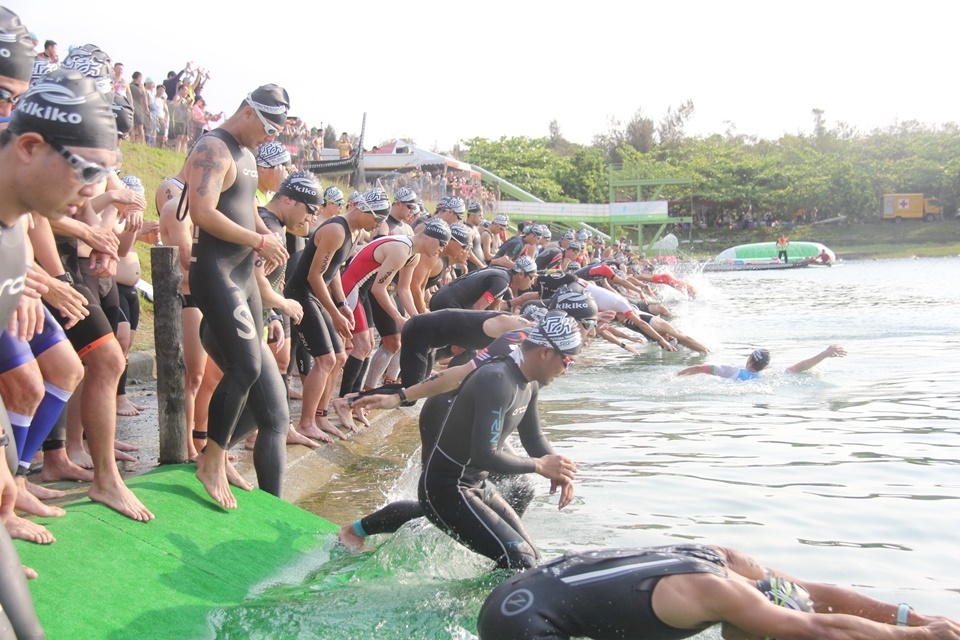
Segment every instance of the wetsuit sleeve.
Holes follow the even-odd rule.
[[[502,449],[502,443],[509,434],[508,422],[512,416],[511,402],[516,392],[516,384],[512,377],[505,375],[495,367],[484,367],[474,374],[472,389],[474,396],[473,424],[471,442],[470,466],[494,473],[515,475],[535,472],[536,467],[534,459],[520,457]]]
[[[603,264],[604,265],[599,265],[590,269],[589,275],[594,277],[613,278],[615,274],[612,269],[609,265]]]
[[[517,429],[523,448],[531,458],[537,458],[555,453],[541,429],[538,407],[538,393],[534,392],[532,396],[525,414]]]

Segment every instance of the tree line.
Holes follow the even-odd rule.
[[[884,193],[920,193],[939,198],[947,217],[960,206],[960,128],[957,124],[929,125],[914,121],[899,122],[864,133],[843,122],[830,128],[821,109],[814,109],[811,133],[786,134],[774,141],[738,133],[732,125],[725,133],[706,136],[688,136],[684,129],[695,108],[690,100],[677,107],[671,107],[658,123],[638,110],[626,124],[612,119],[607,131],[596,135],[589,146],[566,141],[556,120],[550,123],[547,137],[473,138],[462,142],[452,151],[458,158],[486,169],[549,202],[605,203],[610,199],[608,183],[609,165],[622,165],[624,171],[642,178],[690,177],[693,185],[666,187],[660,197],[673,200],[694,200],[712,211],[713,216],[744,211],[751,207],[756,215],[771,211],[777,219],[791,219],[797,209],[818,209],[821,219],[843,214],[854,220],[878,218]],[[628,199],[635,194],[615,194],[615,199]]]

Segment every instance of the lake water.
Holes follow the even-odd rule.
[[[576,502],[559,513],[542,480],[542,494],[523,518],[547,558],[566,550],[702,541],[741,548],[767,564],[809,579],[850,586],[890,602],[906,602],[923,611],[958,616],[960,606],[960,258],[849,262],[839,268],[692,275],[701,295],[696,301],[670,300],[678,326],[716,350],[706,358],[687,352],[669,354],[647,346],[639,358],[603,342],[592,344],[568,374],[541,392],[541,411],[550,442],[579,464]],[[373,551],[349,555],[333,544],[317,558],[308,583],[266,590],[259,601],[226,613],[217,623],[220,637],[374,638],[469,638],[482,599],[503,575],[488,573],[489,564],[422,523],[373,540]],[[389,499],[414,496],[418,467],[412,462],[402,474],[372,467],[361,481],[367,492],[345,492],[338,507],[327,500],[314,510],[340,524]],[[735,382],[705,376],[675,377],[681,367],[702,363],[742,364],[752,347],[770,348],[774,359],[759,381]],[[833,343],[844,345],[850,355],[825,361],[808,374],[788,374],[783,369]],[[398,441],[410,449],[409,432]]]

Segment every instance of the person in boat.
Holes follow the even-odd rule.
[[[788,263],[787,250],[789,241],[785,235],[782,233],[776,242],[776,246],[778,251],[777,258],[784,263]]]
[[[683,369],[677,375],[688,376],[686,375],[707,374],[725,378],[745,381],[758,378],[761,371],[767,367],[771,360],[770,352],[765,349],[755,349],[748,357],[744,367],[742,368],[730,365],[697,365]],[[840,345],[831,345],[813,357],[801,361],[787,368],[789,373],[799,373],[809,370],[828,357],[842,357],[846,356],[846,350]]]
[[[681,544],[669,546],[603,550],[568,554],[514,576],[499,585],[489,594],[478,615],[479,640],[564,639],[574,636],[598,639],[631,638],[638,640],[693,637],[712,625],[722,624],[722,637],[739,639],[771,637],[799,640],[834,638],[860,640],[925,638],[960,639],[960,624],[955,620],[921,614],[908,606],[885,603],[847,588],[801,580],[764,566],[743,552],[728,548],[698,544]]]
[[[830,255],[827,253],[826,249],[822,249],[819,255],[811,258],[807,258],[799,262],[805,265],[816,264],[820,265],[831,266],[832,262]]]

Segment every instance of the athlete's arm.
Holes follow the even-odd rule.
[[[337,250],[342,246],[345,239],[345,233],[343,227],[338,224],[329,224],[324,226],[315,233],[313,240],[317,248],[309,269],[307,280],[315,296],[332,317],[341,315],[336,305],[336,301],[343,301],[342,290],[340,297],[334,300],[328,287],[323,278]]]
[[[216,208],[223,188],[232,186],[236,179],[237,168],[227,147],[222,141],[212,136],[203,136],[187,160],[186,173],[190,217],[195,224],[211,235],[226,242],[251,247],[272,263],[280,263],[289,257],[281,240],[272,234],[249,230],[234,222]],[[254,213],[255,220],[260,217]],[[255,207],[252,200],[250,206]]]
[[[675,375],[682,376],[687,376],[701,374],[712,374],[711,368],[712,370],[713,366],[711,365],[695,365],[681,370]]]
[[[411,402],[445,393],[458,388],[463,381],[475,367],[471,361],[462,365],[448,368],[442,372],[433,374],[421,382],[404,390],[407,400]],[[393,391],[385,394],[372,395],[355,398],[351,406],[368,409],[390,409],[399,407],[401,403],[399,395]]]
[[[189,219],[177,220],[178,199],[171,199],[164,203],[160,213],[161,229],[161,238],[164,245],[177,247],[179,251],[179,261],[180,267],[185,274],[189,271],[192,249],[192,238]]]
[[[386,254],[375,276],[376,280],[371,288],[371,292],[384,310],[397,324],[401,329],[405,320],[396,307],[387,289],[395,273],[403,267],[404,263],[409,256],[408,246],[398,242],[387,242],[386,244],[376,248],[375,252],[382,252]]]
[[[49,227],[54,234],[66,237],[77,238],[95,250],[110,256],[116,258],[119,240],[112,231],[98,227],[99,221],[94,212],[85,205],[80,210],[76,218],[65,216],[55,220],[49,218]]]
[[[511,376],[504,375],[500,367],[488,366],[480,369],[460,391],[461,398],[466,393],[472,394],[474,407],[470,440],[470,465],[476,468],[496,473],[513,475],[537,472],[537,462],[535,458],[518,456],[502,447],[504,430],[509,428],[510,415],[506,415],[515,392],[515,383]]]
[[[845,357],[846,351],[842,346],[836,345],[830,345],[822,352],[812,357],[797,363],[787,368],[787,372],[798,373],[806,371],[812,368],[828,357]]]
[[[486,262],[488,263],[495,258],[495,253],[491,251],[492,241],[492,234],[485,230],[480,236],[481,248]]]
[[[270,284],[262,267],[255,269],[255,274],[263,308],[272,308],[290,317],[294,324],[298,324],[302,318],[303,312],[301,304],[295,300],[285,298],[274,290]]]
[[[426,313],[428,310],[425,289],[430,273],[440,260],[439,255],[437,258],[430,260],[421,259],[414,270],[411,279],[410,287],[416,309],[418,313]]]
[[[419,260],[422,256],[417,256],[414,261],[400,269],[399,277],[397,285],[397,294],[401,304],[410,317],[417,315],[418,311],[412,288],[412,279],[414,271],[418,265]],[[418,289],[420,294],[418,297],[422,298],[422,289]]]

